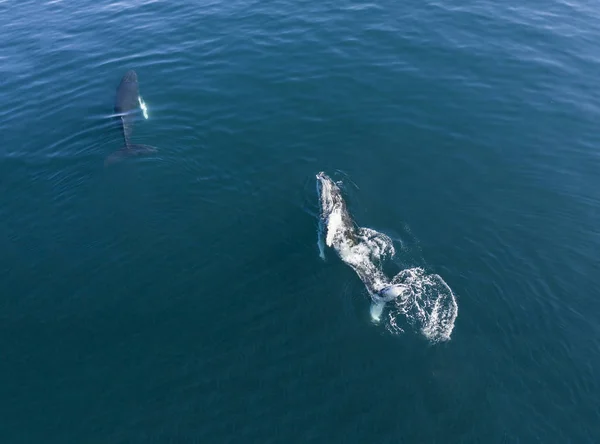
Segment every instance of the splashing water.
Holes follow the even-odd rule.
[[[447,284],[439,275],[426,273],[424,269],[417,267],[403,270],[392,279],[392,284],[400,284],[404,286],[405,290],[402,295],[393,301],[388,316],[388,330],[395,333],[400,333],[404,331],[399,325],[398,321],[405,320],[420,331],[428,339],[433,342],[445,341],[449,340],[453,330],[458,311],[458,307],[454,293]]]

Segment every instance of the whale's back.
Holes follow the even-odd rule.
[[[117,89],[114,109],[116,113],[126,113],[138,107],[138,99],[139,93],[138,80],[136,72],[132,70],[125,73]]]
[[[133,128],[134,119],[135,117],[132,111],[138,108],[139,104],[139,91],[138,80],[136,72],[132,70],[128,70],[124,75],[117,89],[114,110],[120,122],[124,139],[125,147],[129,146]]]

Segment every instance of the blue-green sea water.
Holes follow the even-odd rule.
[[[1,444],[40,443],[600,443],[600,158],[600,6],[590,0],[471,1],[244,0],[4,1],[0,3],[0,438]],[[329,249],[321,261],[317,244],[317,198],[315,175],[321,170],[340,181],[349,210],[357,223],[393,238],[396,254],[385,267],[389,275],[416,268],[439,282],[420,296],[431,304],[442,290],[456,299],[457,316],[443,327],[430,307],[428,325],[389,307],[378,324],[370,320],[368,295],[358,276]],[[104,167],[104,159],[124,143],[111,117],[118,83],[127,69],[135,69],[150,116],[137,118],[132,140],[160,148],[157,153]]]

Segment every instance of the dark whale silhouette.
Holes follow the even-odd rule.
[[[105,161],[105,166],[111,164],[129,157],[142,155],[156,152],[157,148],[148,145],[136,144],[131,144],[131,138],[135,116],[134,112],[139,106],[139,93],[138,78],[135,70],[129,70],[124,75],[117,89],[115,101],[114,110],[123,134],[124,142],[124,147],[109,155]]]

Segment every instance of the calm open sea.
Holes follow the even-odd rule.
[[[600,443],[600,117],[600,8],[595,1],[389,0],[163,1],[2,1],[0,5],[0,443],[129,443]],[[387,274],[419,269],[423,276],[412,313],[389,306],[379,324],[370,319],[368,294],[355,273],[330,250],[319,259],[315,175],[321,170],[339,180],[356,223],[392,238],[396,254],[386,265]],[[104,159],[123,144],[112,118],[116,87],[127,69],[135,69],[150,116],[137,118],[132,140],[158,147],[160,152],[104,168]],[[456,302],[456,318],[436,317],[434,304],[441,295]]]

